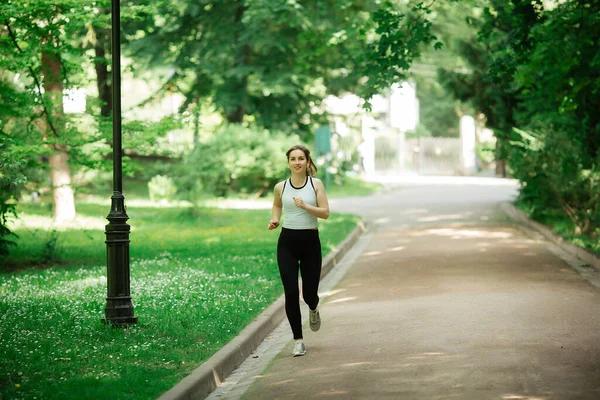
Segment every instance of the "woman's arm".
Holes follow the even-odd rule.
[[[272,208],[272,218],[269,222],[268,227],[269,230],[272,230],[278,227],[282,212],[282,205],[281,194],[283,182],[279,182],[281,183],[276,184],[274,190],[274,198]]]
[[[329,217],[329,206],[327,197],[324,186],[321,180],[317,178],[313,178],[313,181],[316,193],[317,201],[317,207],[304,203],[303,198],[295,197],[293,198],[296,205],[297,206],[304,209],[313,215],[319,218],[326,219]]]

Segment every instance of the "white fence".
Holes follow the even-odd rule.
[[[380,172],[413,172],[425,175],[455,175],[461,173],[461,138],[439,138],[431,137],[408,139],[401,145],[397,136],[380,136],[375,139],[375,171]],[[399,148],[403,148],[403,157],[399,156]],[[403,166],[399,165],[403,160]]]

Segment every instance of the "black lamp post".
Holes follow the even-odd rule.
[[[129,218],[126,213],[124,197],[122,193],[122,141],[121,118],[120,33],[120,0],[112,0],[112,90],[113,112],[113,194],[111,198],[111,210],[107,217],[109,222],[106,226],[107,262],[107,303],[105,309],[105,323],[117,325],[128,325],[137,323],[137,317],[134,316],[130,293],[130,269],[129,238],[130,226],[126,223]]]

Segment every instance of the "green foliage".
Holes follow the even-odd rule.
[[[174,178],[180,193],[187,200],[195,202],[201,197],[203,193],[207,195],[226,196],[232,193],[251,194],[255,196],[266,194],[267,190],[284,177],[287,170],[287,164],[285,153],[292,145],[300,142],[298,137],[286,135],[282,133],[272,132],[256,128],[245,128],[238,124],[228,124],[217,131],[214,136],[199,143],[193,151],[188,154],[182,165],[178,167],[174,173]]]
[[[78,87],[87,88],[95,81],[90,75],[92,65],[98,66],[97,62],[106,64],[105,57],[88,50],[102,48],[101,31],[106,32],[110,25],[110,2],[106,0],[93,1],[59,0],[20,2],[9,0],[0,3],[0,91],[2,99],[0,106],[0,122],[2,154],[2,176],[20,176],[24,183],[12,186],[0,197],[0,221],[4,220],[6,213],[14,213],[16,206],[6,206],[7,199],[13,202],[19,200],[21,190],[35,191],[48,186],[47,156],[57,152],[66,153],[74,170],[109,169],[109,155],[111,151],[110,120],[99,115],[101,100],[88,99],[88,109],[81,115],[64,114],[61,100],[61,90]],[[131,122],[123,124],[126,129],[125,137],[132,146],[144,150],[146,144],[155,142],[156,131],[151,133],[153,127],[143,126],[143,132],[153,135],[150,139],[148,134],[136,141],[142,128],[130,129]],[[144,6],[122,8],[125,21],[134,18],[135,14],[150,9]],[[0,230],[6,226],[0,223]],[[64,173],[69,172],[65,166]]]
[[[539,24],[531,30],[531,35],[537,37],[536,46],[530,51],[530,58],[516,69],[514,82],[521,90],[522,105],[518,117],[519,126],[528,126],[535,120],[549,121],[569,129],[569,134],[576,142],[580,142],[581,160],[585,169],[596,165],[600,151],[600,107],[598,70],[600,66],[600,57],[598,53],[598,37],[600,37],[600,4],[596,2],[583,2],[579,4],[568,2],[547,13],[543,24]]]
[[[545,2],[538,0],[492,0],[487,3],[473,0],[472,4],[484,7],[480,17],[469,15],[469,23],[479,30],[478,41],[469,38],[457,41],[457,47],[468,68],[463,70],[449,69],[441,71],[440,78],[459,100],[466,103],[485,116],[487,126],[493,128],[499,144],[496,154],[496,160],[508,158],[513,175],[521,181],[520,203],[527,206],[533,218],[543,220],[561,214],[567,216],[573,228],[573,234],[595,237],[600,226],[598,211],[599,198],[598,187],[600,151],[600,101],[597,93],[600,88],[597,71],[600,64],[597,49],[597,39],[600,35],[600,3],[592,1],[570,2]]]
[[[94,7],[70,0],[56,0],[40,2],[1,2],[0,7],[0,91],[3,99],[0,108],[0,184],[2,188],[0,198],[0,253],[7,253],[6,236],[10,234],[6,226],[7,217],[16,213],[16,203],[23,188],[32,191],[37,189],[36,184],[40,182],[41,172],[45,172],[41,158],[50,154],[53,148],[64,150],[70,146],[77,147],[81,144],[82,135],[78,134],[69,121],[60,115],[49,95],[50,81],[67,83],[63,86],[68,88],[75,83],[82,70],[82,52],[70,37],[76,37],[78,31],[94,13]],[[50,72],[44,71],[43,58],[58,60],[62,75],[43,81]]]
[[[430,34],[431,22],[426,16],[431,11],[423,8],[421,2],[412,8],[414,15],[408,15],[399,10],[399,7],[390,1],[384,1],[379,9],[373,13],[373,22],[377,39],[371,43],[365,56],[365,64],[372,75],[364,74],[370,77],[369,85],[364,89],[362,95],[367,98],[388,89],[390,82],[396,82],[405,78],[405,74],[414,58],[418,55],[418,49],[422,42],[429,42],[435,38]],[[406,26],[412,26],[411,35],[407,35]]]
[[[585,148],[569,133],[574,127],[562,126],[555,124],[541,125],[536,132],[515,131],[521,135],[521,140],[513,142],[514,148],[510,156],[510,161],[515,170],[516,177],[524,184],[520,194],[522,199],[527,200],[535,205],[531,215],[538,218],[550,209],[560,207],[577,228],[576,234],[590,235],[594,236],[600,224],[600,164],[597,162],[587,169],[585,165]]]
[[[531,27],[529,36],[536,39],[514,39],[516,49],[526,49],[513,59],[519,61],[514,68],[514,85],[519,88],[521,102],[517,116],[517,123],[524,129],[515,131],[522,137],[513,143],[517,145],[511,152],[511,166],[520,179],[526,184],[522,190],[522,196],[534,206],[533,216],[538,218],[554,209],[560,209],[572,222],[575,228],[575,234],[596,237],[600,228],[600,190],[598,183],[600,176],[600,116],[597,111],[600,106],[600,101],[597,95],[600,85],[596,76],[600,61],[597,54],[597,39],[600,35],[600,5],[596,2],[583,2],[579,4],[568,2],[546,11],[535,26]]]
[[[486,167],[493,163],[495,158],[495,143],[488,141],[480,143],[476,143],[475,152],[479,163],[481,167]]]
[[[165,87],[176,87],[187,99],[182,109],[209,97],[228,121],[237,123],[251,121],[270,130],[284,130],[299,134],[304,139],[313,126],[324,122],[323,116],[312,111],[327,94],[338,94],[348,91],[357,92],[367,100],[405,78],[412,63],[419,55],[424,44],[434,43],[433,48],[440,48],[441,44],[432,33],[432,4],[415,0],[401,5],[391,1],[361,0],[333,0],[310,2],[254,0],[202,3],[186,0],[160,3],[157,7],[160,18],[148,19],[143,27],[136,24],[126,27],[129,51],[152,67],[169,67],[175,72],[166,80]]]
[[[33,154],[44,154],[43,150],[39,150],[40,145],[28,144],[25,141],[17,142],[17,133],[10,135],[5,133],[4,129],[9,125],[9,122],[0,120],[0,257],[8,254],[9,246],[14,245],[14,241],[10,239],[15,236],[8,228],[8,223],[10,219],[17,216],[17,211],[16,206],[21,190],[27,185],[28,181],[27,176],[28,172],[39,167],[32,157]]]
[[[398,83],[405,79],[412,64],[422,53],[423,45],[428,45],[434,42],[433,47],[438,50],[443,45],[432,32],[432,3],[427,4],[421,1],[408,2],[407,6],[400,6],[391,1],[387,0],[382,2],[378,9],[372,13],[371,19],[364,25],[362,32],[367,44],[367,48],[358,55],[360,61],[359,68],[361,76],[368,77],[364,85],[359,87],[358,93],[362,98],[369,100],[373,96],[386,90],[394,83]],[[365,107],[370,108],[368,101]],[[453,4],[456,0],[450,0]]]
[[[417,93],[420,103],[420,122],[417,128],[417,136],[448,137],[458,137],[460,133],[458,128],[460,124],[455,102],[454,96],[442,87],[437,81],[431,82],[425,79],[417,79]]]
[[[9,251],[9,246],[14,246],[16,243],[10,238],[11,236],[16,237],[14,233],[10,231],[7,226],[11,216],[16,218],[16,212],[15,205],[10,203],[2,202],[0,205],[0,258],[7,255]]]
[[[18,186],[25,182],[25,177],[17,171],[21,168],[21,162],[15,159],[12,153],[8,151],[10,146],[8,138],[4,135],[0,135],[0,257],[8,254],[9,246],[14,245],[14,241],[10,240],[10,237],[15,235],[6,227],[11,216],[16,216],[16,213],[14,201]]]
[[[40,262],[43,264],[48,264],[53,263],[56,261],[59,245],[60,233],[55,229],[48,232],[47,238],[41,250],[41,257]]]
[[[311,111],[326,96],[328,86],[337,91],[347,90],[357,85],[356,54],[363,44],[357,37],[359,29],[369,17],[369,11],[374,8],[375,1],[356,0],[309,2],[252,0],[238,1],[229,0],[204,4],[187,0],[178,0],[159,5],[159,18],[153,18],[143,29],[134,25],[126,29],[129,50],[150,67],[169,67],[175,72],[167,81],[187,98],[182,110],[202,99],[210,98],[224,118],[233,123],[251,121],[270,130],[285,130],[292,133],[307,134],[313,124],[323,122],[321,116]]]
[[[149,197],[152,202],[169,201],[174,200],[177,192],[177,189],[172,178],[162,175],[157,175],[152,178],[148,184]]]
[[[350,158],[331,157],[327,161],[325,156],[322,156],[315,160],[314,160],[318,168],[318,172],[316,176],[324,182],[325,184],[327,179],[328,174],[330,182],[333,186],[344,186],[348,172],[354,170],[354,166],[358,163],[358,153],[356,152],[354,158]]]

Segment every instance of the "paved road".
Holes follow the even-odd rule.
[[[332,210],[357,213],[374,222],[369,232],[357,245],[355,252],[337,274],[337,278],[322,288],[327,291],[322,307],[323,326],[316,334],[305,327],[306,356],[291,358],[292,342],[286,322],[265,343],[267,350],[257,351],[256,358],[260,360],[225,390],[215,392],[211,398],[285,399],[600,399],[600,291],[549,250],[548,243],[534,236],[528,236],[509,222],[498,207],[499,202],[510,200],[516,193],[515,183],[507,180],[460,178],[430,178],[425,181],[392,181],[393,189],[373,197],[332,201]]]

